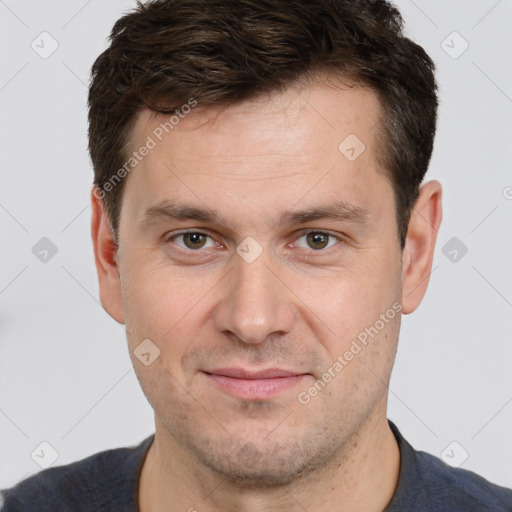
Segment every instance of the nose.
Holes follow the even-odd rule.
[[[271,268],[269,259],[262,255],[255,261],[248,263],[235,254],[234,268],[228,274],[223,293],[215,309],[214,314],[216,328],[231,338],[235,337],[246,344],[258,344],[265,343],[270,336],[289,334],[292,330],[296,317],[292,301],[292,294],[285,284],[279,279],[277,269]]]

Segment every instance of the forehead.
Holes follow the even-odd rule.
[[[172,142],[185,137],[192,142],[201,140],[201,146],[208,155],[216,155],[221,152],[226,155],[257,155],[260,151],[260,144],[280,149],[280,153],[293,155],[303,153],[308,149],[338,149],[338,145],[349,133],[358,136],[367,147],[373,145],[376,125],[381,114],[380,103],[375,93],[368,88],[354,87],[330,81],[324,83],[317,80],[309,84],[298,84],[283,91],[263,94],[253,99],[227,106],[211,107],[199,103],[192,98],[176,109],[175,115],[161,115],[146,109],[138,114],[131,138],[132,146],[143,139],[148,133],[153,133],[158,142]],[[225,144],[229,139],[243,144],[238,146]],[[174,155],[181,156],[179,150]],[[196,106],[190,108],[192,101]]]
[[[286,90],[222,108],[210,108],[200,105],[181,109],[173,116],[157,114],[146,110],[139,114],[131,136],[131,151],[136,151],[150,139],[152,148],[130,175],[125,192],[139,209],[170,199],[200,206],[209,205],[222,213],[223,208],[236,212],[241,200],[245,200],[245,209],[257,214],[257,205],[283,213],[283,204],[290,206],[300,201],[305,208],[309,202],[329,202],[341,200],[364,208],[369,202],[378,207],[377,195],[391,192],[376,161],[376,136],[381,109],[376,94],[367,89],[338,87],[314,84]]]

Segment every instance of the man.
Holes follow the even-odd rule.
[[[141,386],[155,412],[155,434],[136,447],[108,451],[70,465],[45,470],[5,492],[4,510],[159,511],[458,511],[512,510],[512,492],[467,471],[450,468],[434,457],[414,450],[386,418],[387,392],[399,335],[401,314],[413,313],[426,293],[441,216],[441,186],[436,180],[422,184],[432,152],[436,121],[437,98],[433,63],[422,49],[402,35],[400,13],[386,1],[340,0],[168,0],[142,4],[115,23],[109,48],[95,61],[89,96],[90,152],[94,167],[92,233],[102,305],[115,320],[125,325],[130,353]]]

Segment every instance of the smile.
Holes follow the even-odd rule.
[[[294,387],[303,381],[309,374],[300,373],[277,369],[271,369],[253,372],[242,369],[232,368],[220,369],[209,372],[203,372],[210,381],[219,388],[226,393],[237,398],[249,400],[269,400]]]

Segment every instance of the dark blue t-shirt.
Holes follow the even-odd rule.
[[[138,482],[144,459],[154,438],[153,434],[136,447],[108,450],[71,464],[47,469],[26,479],[10,489],[2,491],[4,502],[1,512],[138,512]],[[497,486],[470,471],[452,468],[434,456],[414,449],[402,436],[394,424],[390,422],[390,426],[398,442],[401,458],[399,480],[393,499],[384,512],[478,512],[483,511],[512,512],[512,490]]]

